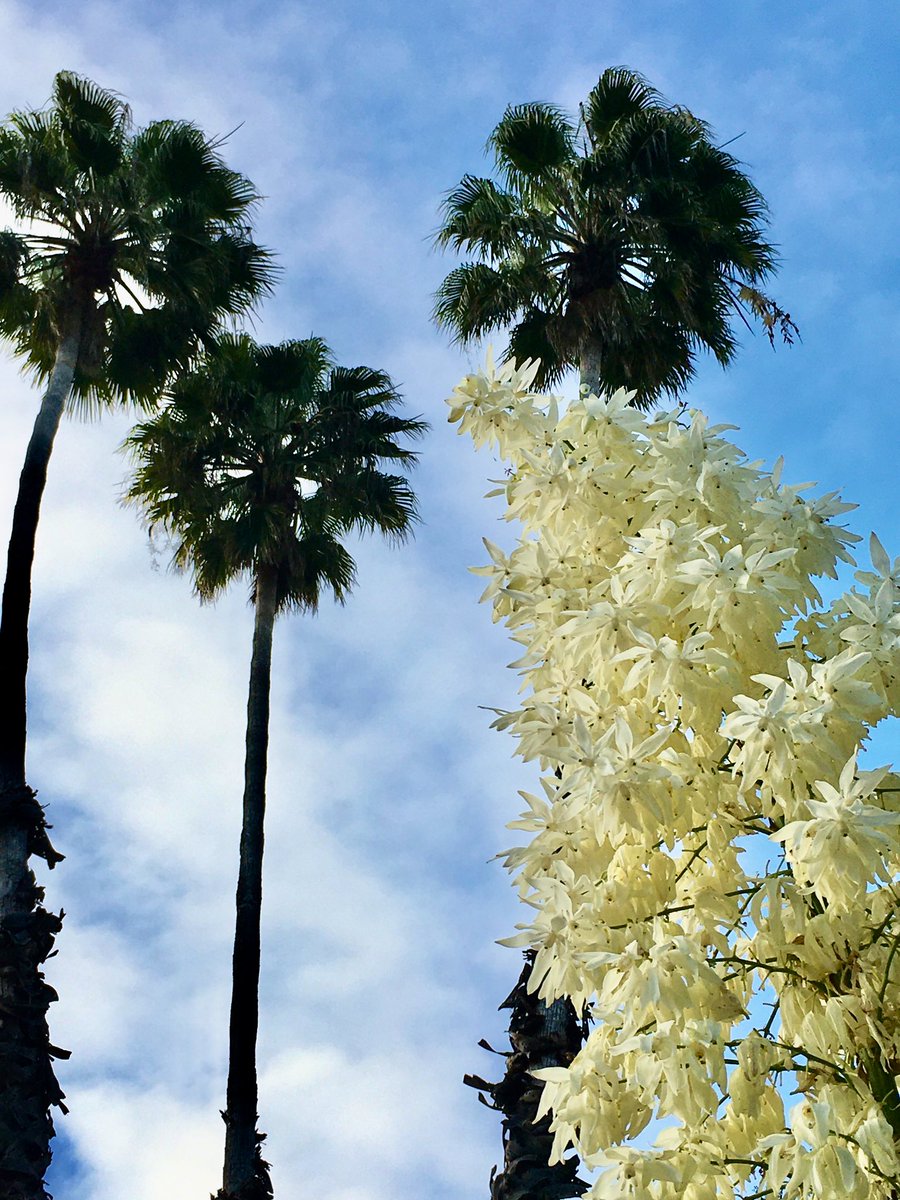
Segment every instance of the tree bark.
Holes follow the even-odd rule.
[[[598,347],[592,344],[587,344],[582,350],[579,357],[580,383],[582,388],[587,387],[589,391],[599,396],[604,390],[601,380],[601,357]]]
[[[255,620],[248,698],[243,816],[238,877],[229,1042],[229,1065],[226,1108],[222,1115],[226,1126],[223,1185],[215,1200],[268,1200],[273,1194],[267,1165],[260,1152],[265,1135],[256,1132],[258,1096],[256,1061],[264,825],[272,644],[277,605],[277,568],[260,566],[256,575]]]
[[[43,1179],[51,1159],[50,1143],[55,1133],[50,1111],[54,1105],[66,1112],[52,1059],[69,1055],[50,1044],[47,1017],[48,1006],[57,997],[40,970],[50,953],[63,916],[50,913],[41,906],[44,894],[27,862],[32,853],[44,858],[51,868],[62,858],[50,844],[43,810],[25,777],[26,721],[26,684],[31,581],[36,533],[49,460],[76,366],[83,317],[80,306],[75,305],[60,341],[53,369],[26,452],[14,512],[0,619],[0,896],[0,1194],[7,1200],[47,1200]]]
[[[548,1115],[535,1122],[543,1085],[530,1074],[532,1070],[549,1066],[568,1066],[580,1049],[583,1041],[583,1025],[569,1000],[561,999],[547,1005],[527,989],[535,954],[527,951],[525,964],[516,986],[500,1008],[511,1010],[509,1033],[511,1047],[504,1076],[497,1084],[490,1084],[478,1077],[466,1076],[465,1082],[490,1096],[493,1107],[502,1112],[503,1167],[492,1171],[490,1181],[490,1200],[561,1200],[582,1195],[589,1185],[577,1175],[579,1161],[574,1155],[550,1167],[549,1162],[554,1136],[550,1131],[551,1119]]]

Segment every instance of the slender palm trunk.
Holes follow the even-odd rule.
[[[25,777],[26,717],[26,684],[31,578],[37,527],[49,460],[67,396],[71,388],[79,348],[82,319],[81,308],[75,307],[58,348],[56,359],[27,450],[14,511],[0,621],[0,1014],[0,1194],[7,1200],[46,1200],[43,1178],[51,1158],[50,1142],[55,1132],[49,1110],[55,1105],[66,1111],[52,1064],[53,1057],[68,1056],[50,1045],[46,1011],[57,995],[44,981],[41,966],[50,953],[62,919],[41,907],[44,895],[27,863],[31,853],[44,858],[52,868],[60,858],[49,842],[43,811]]]
[[[226,1126],[223,1187],[215,1200],[267,1200],[274,1193],[260,1147],[265,1135],[257,1133],[258,1099],[256,1061],[264,825],[272,643],[277,601],[277,569],[268,566],[259,568],[256,578],[255,619],[247,714],[245,777],[233,965],[233,975],[229,1038],[229,1066],[226,1109],[223,1116]]]
[[[28,445],[19,483],[9,547],[0,621],[0,661],[3,669],[0,690],[0,788],[22,785],[25,779],[26,712],[26,678],[28,658],[28,624],[31,594],[31,579],[37,528],[50,458],[66,400],[71,389],[79,349],[81,318],[80,311],[76,310],[69,328],[60,343],[51,375]]]

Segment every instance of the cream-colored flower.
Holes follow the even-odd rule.
[[[855,753],[842,769],[838,787],[819,779],[814,785],[823,800],[807,800],[807,806],[812,815],[810,819],[793,821],[770,835],[774,841],[784,842],[786,854],[800,881],[812,888],[821,898],[842,909],[853,908],[871,883],[891,881],[892,875],[885,860],[898,846],[897,827],[900,823],[900,813],[886,811],[880,807],[864,803],[891,768],[887,767],[875,771],[857,772]]]

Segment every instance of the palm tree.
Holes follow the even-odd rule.
[[[150,525],[162,527],[174,540],[174,565],[190,571],[200,600],[213,599],[238,576],[250,576],[255,617],[248,704],[242,826],[233,966],[223,1186],[216,1200],[256,1200],[273,1195],[257,1127],[256,1051],[263,847],[271,655],[275,618],[285,610],[315,612],[324,591],[343,603],[355,580],[355,563],[340,539],[355,530],[379,531],[398,541],[408,536],[416,516],[415,498],[403,475],[384,473],[382,463],[409,469],[416,455],[401,442],[424,432],[425,423],[392,413],[399,397],[386,374],[363,367],[349,369],[333,366],[327,346],[317,338],[259,347],[245,336],[223,339],[200,367],[174,385],[170,404],[153,420],[137,427],[126,442],[139,465],[127,497],[141,506]]]
[[[160,121],[135,132],[127,105],[117,96],[64,71],[55,78],[51,105],[45,110],[13,113],[0,131],[0,195],[13,207],[20,231],[0,230],[0,336],[7,338],[46,388],[25,457],[14,511],[0,621],[0,955],[0,1192],[17,1200],[41,1200],[53,1129],[49,1108],[63,1099],[52,1069],[45,1011],[53,995],[40,973],[60,920],[44,910],[27,859],[34,852],[53,866],[60,857],[49,844],[43,812],[26,780],[26,684],[31,577],[37,526],[49,460],[63,410],[70,397],[89,407],[124,401],[150,404],[172,371],[187,364],[198,346],[227,318],[248,308],[271,284],[270,256],[251,241],[247,220],[257,196],[250,181],[229,169],[202,131],[186,122]]]
[[[669,105],[639,74],[621,66],[604,71],[575,120],[551,104],[532,103],[509,107],[489,139],[501,182],[468,175],[445,198],[437,243],[478,256],[450,272],[437,291],[434,316],[464,344],[510,326],[508,357],[542,361],[537,385],[553,384],[568,367],[580,368],[582,382],[595,390],[629,388],[638,407],[649,407],[661,393],[678,394],[693,376],[697,351],[710,350],[724,367],[736,352],[733,319],[759,318],[773,344],[776,328],[790,342],[797,330],[789,315],[758,289],[776,267],[774,248],[763,238],[766,202],[732,156],[713,142],[709,127],[684,108]]]
[[[777,331],[790,344],[798,331],[789,314],[759,289],[778,265],[774,249],[765,239],[766,202],[733,156],[714,144],[709,127],[684,108],[669,105],[637,72],[619,66],[604,71],[575,119],[550,104],[532,103],[509,107],[489,139],[501,182],[468,175],[445,198],[437,243],[478,257],[450,272],[436,293],[434,316],[461,343],[471,343],[491,332],[510,327],[507,357],[540,360],[537,386],[552,385],[569,368],[578,367],[582,384],[597,392],[628,388],[637,407],[648,408],[663,394],[677,395],[693,377],[698,351],[707,350],[725,367],[736,353],[734,320],[760,319],[772,345]],[[566,999],[545,1006],[529,993],[521,978],[509,999],[511,1050],[503,1079],[496,1085],[468,1076],[503,1113],[504,1166],[491,1180],[492,1200],[550,1200],[582,1193],[588,1185],[577,1177],[575,1159],[546,1167],[553,1139],[547,1119],[535,1124],[539,1093],[529,1072],[536,1065],[567,1065],[582,1045],[582,1021]]]

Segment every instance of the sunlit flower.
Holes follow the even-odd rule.
[[[842,908],[852,907],[871,883],[892,881],[892,874],[884,859],[899,845],[895,830],[900,822],[900,813],[886,811],[880,807],[865,804],[864,799],[871,796],[890,768],[857,773],[855,753],[842,769],[838,788],[820,779],[814,785],[823,800],[807,800],[812,819],[793,821],[771,835],[773,840],[784,842],[785,850],[799,880],[808,885],[823,899]]]

